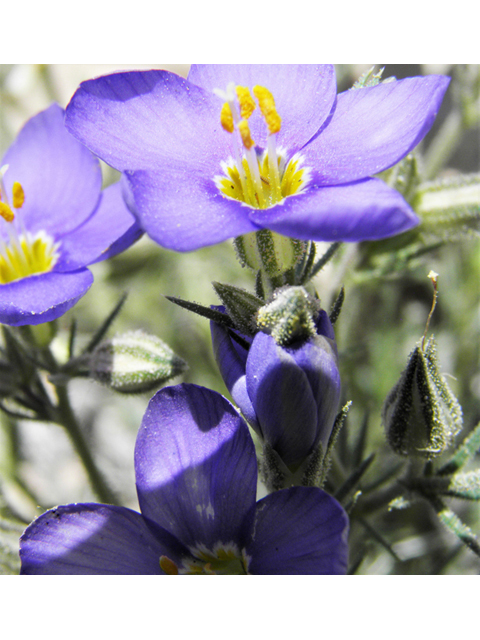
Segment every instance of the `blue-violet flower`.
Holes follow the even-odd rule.
[[[141,514],[127,508],[97,504],[74,504],[58,507],[43,514],[27,528],[20,541],[21,574],[345,574],[347,562],[348,517],[337,501],[322,490],[314,487],[295,487],[278,491],[256,502],[257,468],[254,446],[246,424],[230,403],[216,392],[194,385],[185,384],[162,389],[151,399],[138,434],[135,452],[136,482]]]
[[[450,78],[434,75],[396,80],[336,95],[334,65],[192,65],[187,79],[162,70],[118,73],[86,81],[79,86],[66,110],[66,127],[97,156],[129,177],[140,226],[161,246],[180,251],[192,250],[265,228],[296,239],[322,241],[356,241],[381,239],[407,230],[418,224],[418,218],[400,194],[373,176],[397,163],[421,141],[433,123]]]
[[[86,266],[122,251],[141,235],[141,230],[125,204],[120,183],[111,186],[101,192],[102,178],[99,161],[64,128],[64,110],[56,103],[27,122],[3,158],[0,171],[0,323],[16,326],[28,324],[33,325],[51,321],[62,315],[84,295],[92,284],[93,276]]]
[[[212,321],[211,326],[212,339],[215,358],[224,381],[235,402],[258,435],[274,449],[288,468],[295,470],[320,443],[325,454],[339,406],[341,388],[337,350],[333,328],[326,312],[320,309],[314,321],[316,334],[287,346],[279,345],[271,334],[260,331],[252,338],[241,335],[243,344],[232,338],[232,331]]]

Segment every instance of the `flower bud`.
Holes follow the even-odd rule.
[[[439,455],[447,448],[453,438],[462,429],[462,412],[459,404],[443,378],[439,373],[436,358],[436,347],[433,337],[428,341],[425,350],[417,346],[410,355],[407,365],[399,381],[391,391],[384,404],[382,416],[389,444],[395,452],[401,455],[419,457],[429,459]]]
[[[325,311],[317,309],[317,302],[298,286],[280,290],[272,302],[261,308],[257,314],[257,325],[260,329],[252,339],[212,322],[211,326],[215,356],[226,386],[245,417],[263,440],[280,458],[290,471],[294,471],[320,444],[325,452],[337,412],[340,396],[340,380],[337,361],[337,350],[332,326]]]
[[[89,362],[90,374],[93,378],[122,393],[139,393],[151,390],[186,370],[187,364],[179,357],[161,340],[155,336],[147,334],[139,330],[122,334],[100,344],[93,353]]]

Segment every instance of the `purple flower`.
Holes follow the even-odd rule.
[[[301,240],[332,241],[355,241],[379,239],[405,231],[417,224],[419,220],[400,194],[372,176],[396,164],[419,143],[431,127],[450,79],[442,76],[415,77],[337,94],[333,65],[193,65],[187,80],[167,71],[126,72],[102,77],[82,83],[67,108],[66,127],[98,156],[117,169],[126,172],[132,188],[140,226],[161,246],[180,251],[192,250],[264,228]]]
[[[346,573],[348,521],[346,513],[336,500],[318,488],[296,487],[274,493],[256,503],[257,470],[254,446],[245,423],[228,401],[215,392],[195,385],[185,384],[160,390],[150,401],[138,435],[135,451],[136,482],[141,514],[126,508],[97,504],[75,504],[59,507],[43,514],[27,528],[20,541],[21,574],[165,574],[185,573],[286,574],[342,574]]]
[[[315,321],[316,335],[304,340],[299,340],[288,346],[280,346],[272,336],[259,330],[254,337],[247,350],[231,337],[231,331],[216,323],[210,323],[215,357],[225,383],[234,400],[248,421],[264,441],[270,444],[287,466],[293,470],[320,444],[325,453],[338,410],[341,386],[337,360],[337,350],[333,328],[325,311],[320,310]]]
[[[3,158],[0,171],[0,322],[9,325],[39,324],[56,319],[67,311],[86,293],[93,281],[93,276],[86,266],[122,251],[139,237],[141,230],[123,201],[120,183],[101,191],[102,177],[98,160],[64,128],[64,110],[55,104],[29,120]]]

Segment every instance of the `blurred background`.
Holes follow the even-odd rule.
[[[427,274],[431,269],[438,273],[439,300],[428,331],[436,337],[441,368],[464,410],[465,434],[480,421],[479,327],[480,323],[480,258],[478,240],[473,237],[462,242],[447,244],[406,265],[394,278],[349,271],[351,247],[343,246],[335,258],[315,279],[314,284],[325,309],[329,309],[342,284],[347,296],[336,329],[339,349],[344,401],[353,400],[340,445],[348,451],[354,449],[361,423],[368,412],[369,425],[365,453],[378,452],[369,473],[372,478],[398,463],[398,458],[387,447],[381,422],[381,408],[385,397],[398,379],[414,346],[422,337],[434,294]],[[157,335],[190,365],[182,380],[214,389],[228,396],[213,359],[208,321],[171,304],[164,296],[171,295],[207,305],[219,303],[210,282],[216,280],[253,290],[253,275],[238,264],[231,242],[183,255],[164,250],[145,237],[120,256],[92,267],[96,282],[84,298],[59,321],[59,333],[53,345],[60,358],[65,351],[72,316],[77,320],[80,343],[89,336],[126,292],[129,296],[109,335],[138,328]],[[94,500],[82,468],[60,426],[29,421],[17,424],[0,413],[0,507],[26,523],[53,505]],[[444,573],[479,573],[479,560],[440,525],[424,504],[406,511],[377,514],[376,525],[396,553],[397,559],[376,540],[360,540],[363,534],[352,531],[352,543],[365,550],[359,574],[430,573],[436,561]],[[122,495],[125,506],[137,509],[133,467],[133,443],[150,395],[120,396],[92,381],[78,379],[71,384],[72,401],[95,446],[96,456],[111,484]],[[65,107],[80,81],[133,67],[105,65],[0,65],[0,148],[2,156],[25,122],[54,101]],[[441,176],[480,171],[480,136],[478,124],[462,131]],[[455,65],[376,65],[385,68],[383,76],[404,77],[437,73],[455,76]],[[437,134],[455,108],[456,98],[449,89],[436,122],[420,148],[427,158]],[[338,91],[347,90],[359,76],[373,65],[337,65]],[[452,507],[475,532],[480,535],[479,506],[451,500]],[[134,68],[163,68],[186,77],[189,65],[138,65]],[[103,164],[105,185],[117,180],[120,175]],[[19,539],[11,534],[12,550]],[[319,255],[328,247],[318,246]]]

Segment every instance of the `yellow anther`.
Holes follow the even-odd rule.
[[[0,215],[4,220],[8,222],[12,222],[14,218],[14,215],[9,205],[1,201],[0,202]]]
[[[240,114],[242,118],[247,119],[251,116],[256,107],[256,105],[249,91],[248,87],[236,86],[236,92],[240,107]]]
[[[269,90],[261,86],[257,85],[253,88],[253,92],[258,101],[260,109],[266,121],[270,134],[278,133],[281,127],[281,119],[276,110],[273,96]]]
[[[232,134],[234,130],[234,125],[232,113],[228,102],[225,102],[222,107],[220,117],[220,121],[223,129]]]
[[[245,148],[250,149],[255,144],[252,138],[247,120],[243,119],[238,123],[238,129],[242,139],[243,144]]]
[[[13,207],[17,209],[22,207],[23,203],[24,203],[25,197],[23,189],[19,182],[14,182],[12,190],[13,196]]]
[[[161,569],[168,575],[178,575],[179,573],[177,565],[168,557],[163,555],[160,558],[159,564]]]

